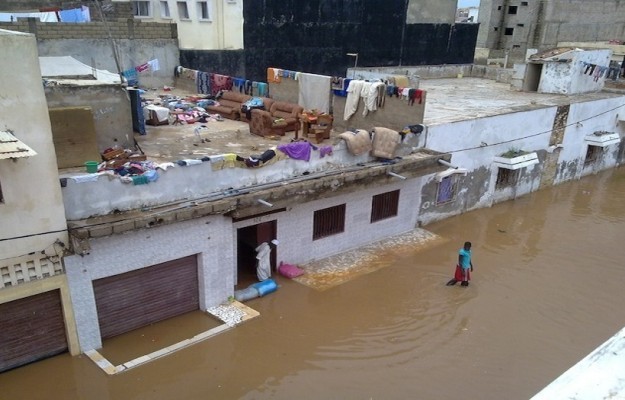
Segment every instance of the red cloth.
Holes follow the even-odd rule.
[[[463,281],[463,270],[461,266],[457,264],[456,268],[454,278],[456,281]],[[466,271],[467,275],[467,279],[465,280],[469,281],[471,279],[470,276],[470,269],[467,269]]]

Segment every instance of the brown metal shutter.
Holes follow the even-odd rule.
[[[197,259],[194,255],[183,258],[98,280],[93,282],[100,329],[102,338],[109,338],[156,322],[199,309]]]
[[[59,290],[53,290],[36,295],[2,304],[0,304],[0,372],[67,351],[67,342],[62,308]]]

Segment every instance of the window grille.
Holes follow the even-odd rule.
[[[313,240],[319,239],[344,232],[346,204],[342,204],[324,209],[318,210],[314,212],[313,231]]]
[[[396,216],[398,215],[399,190],[389,192],[380,194],[373,196],[372,200],[371,215],[371,223],[381,220]]]
[[[519,174],[519,170],[512,170],[504,168],[499,168],[497,176],[496,184],[495,188],[498,189],[502,188],[516,185],[518,178]]]

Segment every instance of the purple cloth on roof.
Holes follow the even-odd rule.
[[[311,147],[309,142],[294,142],[285,145],[281,145],[276,148],[281,151],[288,155],[290,158],[308,161],[310,160],[311,151]]]
[[[320,156],[322,159],[325,155],[329,155],[333,154],[333,147],[331,146],[322,146],[324,147],[320,147],[319,152],[320,150]]]

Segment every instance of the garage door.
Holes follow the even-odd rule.
[[[194,255],[122,274],[97,280],[93,283],[99,322],[102,338],[109,338],[169,318],[199,309],[197,259]]]
[[[0,372],[6,370],[67,351],[67,343],[60,294],[58,289],[6,303],[0,305]]]

